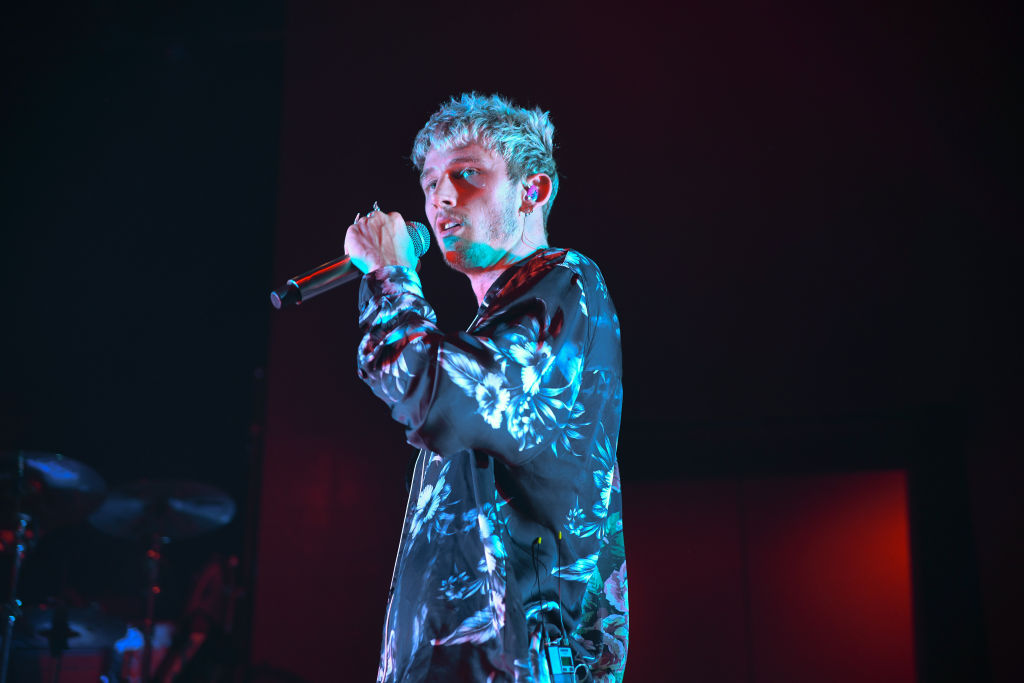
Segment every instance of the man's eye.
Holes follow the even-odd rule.
[[[459,171],[459,176],[466,179],[477,174],[477,170],[472,168],[467,168]]]

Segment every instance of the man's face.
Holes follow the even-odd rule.
[[[516,218],[518,186],[508,178],[504,159],[474,141],[466,146],[441,151],[433,148],[426,154],[420,187],[424,190],[426,214],[446,262],[454,269],[466,273],[484,271],[494,266],[520,242],[521,229]]]

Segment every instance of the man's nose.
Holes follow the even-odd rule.
[[[455,186],[452,182],[448,174],[444,173],[440,177],[434,192],[434,200],[436,205],[450,207],[455,206],[457,199],[457,194]]]

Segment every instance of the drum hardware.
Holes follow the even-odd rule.
[[[109,535],[128,540],[140,541],[150,545],[155,538],[168,539],[159,544],[193,538],[217,529],[229,523],[234,516],[236,503],[227,494],[210,485],[180,480],[144,479],[115,489],[109,493],[102,505],[89,518],[93,526]]]
[[[6,683],[10,654],[10,648],[14,627],[18,619],[22,616],[21,602],[17,597],[17,591],[21,568],[24,560],[25,552],[25,533],[30,519],[28,515],[19,512],[16,519],[16,525],[9,593],[9,599],[0,615],[4,619],[2,654],[0,658],[0,683]]]
[[[48,670],[50,675],[45,679],[55,683],[59,683],[64,670],[66,655],[70,653],[78,656],[77,665],[81,665],[81,656],[108,650],[127,631],[126,623],[117,618],[107,615],[94,606],[84,607],[70,607],[63,601],[50,599],[47,603],[23,608],[23,616],[19,620],[13,636],[14,648],[21,653],[21,666],[27,666],[30,660],[25,657],[35,651],[46,652],[48,666],[38,673]],[[26,673],[15,669],[14,674]]]
[[[29,514],[37,534],[84,520],[102,504],[108,492],[104,479],[89,466],[60,454],[26,451],[0,454],[0,525],[15,519],[18,512]]]
[[[100,650],[109,647],[126,634],[127,626],[121,619],[105,614],[97,606],[79,607],[70,607],[62,601],[52,600],[45,604],[23,608],[24,615],[15,631],[14,638],[19,649],[48,649],[53,657],[58,657],[68,650]]]
[[[235,514],[235,503],[227,494],[212,486],[194,482],[169,480],[142,480],[117,488],[109,494],[103,504],[90,518],[92,525],[111,536],[146,543],[145,562],[148,580],[143,636],[142,679],[149,682],[152,673],[153,634],[156,600],[161,591],[159,576],[163,547],[171,541],[189,539],[212,531],[229,523]]]
[[[96,528],[112,536],[144,543],[147,579],[146,608],[143,635],[143,681],[152,680],[152,649],[156,599],[161,591],[159,578],[161,554],[166,543],[197,537],[228,524],[235,514],[235,502],[222,491],[206,484],[174,480],[144,480],[120,487],[108,495],[105,481],[90,467],[59,454],[22,451],[0,454],[0,551],[13,547],[9,599],[0,612],[4,622],[0,683],[6,683],[11,642],[24,649],[48,648],[54,659],[54,682],[59,680],[62,654],[69,649],[105,649],[113,644],[126,633],[124,621],[104,616],[97,608],[74,608],[55,601],[43,607],[23,608],[17,593],[20,571],[31,542],[47,531],[88,518]]]
[[[8,599],[0,613],[3,623],[3,642],[0,657],[0,683],[6,683],[10,660],[10,649],[16,623],[23,615],[21,602],[18,598],[18,584],[29,541],[35,539],[42,531],[78,521],[99,507],[106,493],[106,483],[91,467],[59,454],[25,451],[0,453],[0,523],[13,522],[12,544],[13,550]]]
[[[194,586],[185,612],[177,624],[173,640],[153,676],[153,680],[161,682],[175,680],[175,674],[188,681],[207,681],[222,680],[224,673],[238,662],[233,647],[234,613],[237,601],[242,594],[235,580],[239,563],[238,557],[214,555],[203,569]]]

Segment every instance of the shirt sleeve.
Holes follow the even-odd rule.
[[[583,598],[581,618],[572,638],[584,654],[584,659],[588,661],[595,680],[607,683],[622,683],[629,643],[629,606],[627,569],[623,535],[620,489],[613,484],[612,508],[605,520],[602,545],[598,555],[595,570],[592,574]],[[618,464],[614,471],[614,483],[619,481]]]
[[[550,446],[569,417],[579,391],[588,327],[581,274],[567,267],[553,265],[531,285],[498,302],[501,308],[482,323],[477,333],[444,334],[437,328],[435,312],[424,298],[419,278],[414,270],[392,265],[364,275],[360,293],[360,324],[364,333],[357,353],[360,377],[390,406],[393,418],[406,426],[408,443],[446,455],[468,448],[486,451],[511,465],[522,465]]]

